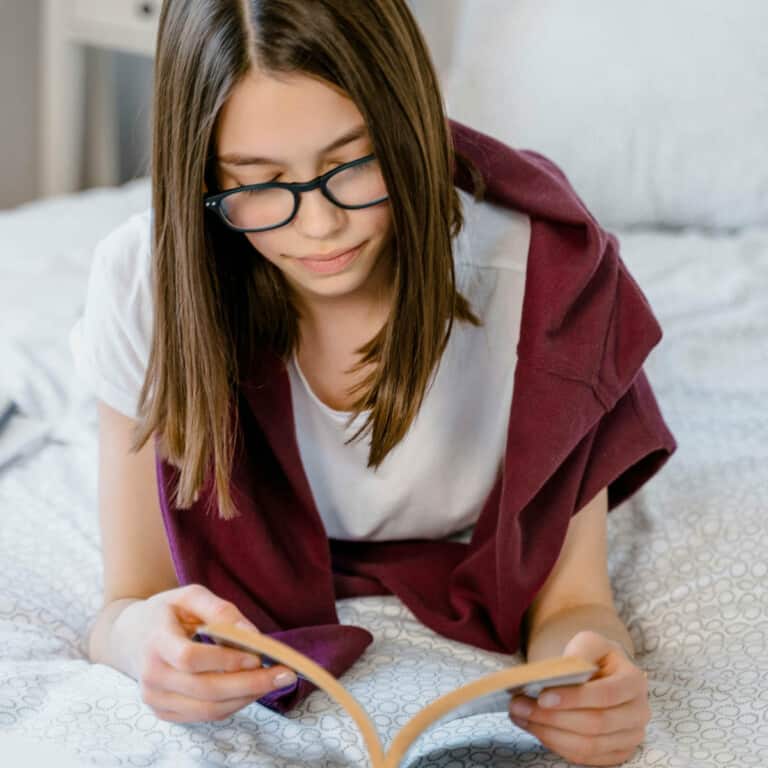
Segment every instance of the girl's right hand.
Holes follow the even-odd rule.
[[[243,623],[247,628],[258,630],[233,604],[218,597],[201,584],[191,584],[159,593],[129,606],[118,619],[125,641],[131,644],[128,661],[129,666],[140,685],[142,699],[161,719],[176,722],[194,722],[224,719],[248,704],[272,691],[292,684],[296,678],[274,681],[282,673],[294,673],[282,664],[262,669],[259,656],[234,649],[190,640],[199,624],[218,622]]]

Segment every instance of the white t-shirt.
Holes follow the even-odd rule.
[[[294,357],[288,367],[299,454],[328,536],[352,540],[389,540],[409,538],[446,538],[466,541],[497,478],[504,452],[512,396],[531,228],[528,215],[484,201],[476,202],[470,194],[458,189],[466,224],[453,242],[457,287],[483,323],[479,328],[456,320],[440,365],[416,417],[402,441],[394,447],[377,470],[366,468],[371,437],[343,444],[366,419],[364,413],[346,430],[347,413],[332,410],[312,392]],[[153,318],[151,283],[151,211],[132,216],[97,245],[92,264],[84,313],[70,331],[70,345],[79,375],[95,395],[120,412],[134,418],[149,355]]]

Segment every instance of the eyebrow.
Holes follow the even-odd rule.
[[[251,165],[280,165],[285,164],[278,160],[251,156],[238,153],[230,153],[225,155],[217,156],[217,160],[221,163],[238,166]],[[332,142],[321,151],[320,154],[325,154],[342,146],[365,136],[367,132],[365,124],[354,127]]]

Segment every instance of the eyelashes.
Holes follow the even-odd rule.
[[[262,181],[248,181],[236,180],[236,186],[245,186],[249,184],[266,183],[271,183],[279,180],[283,173],[279,173],[272,178]],[[352,160],[341,160],[339,161],[331,161],[331,166],[320,173],[325,173]],[[365,155],[358,155],[361,157]],[[357,159],[357,155],[356,157],[352,159]]]

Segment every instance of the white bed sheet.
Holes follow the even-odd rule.
[[[627,766],[697,768],[768,765],[768,567],[765,550],[768,532],[768,228],[752,228],[730,234],[658,231],[617,231],[624,259],[649,298],[666,334],[645,365],[665,416],[679,443],[679,451],[656,478],[609,517],[610,570],[618,607],[633,636],[641,665],[649,672],[653,714],[644,744]],[[29,765],[49,765],[52,748],[62,764],[113,766],[253,766],[278,768],[365,765],[361,742],[352,722],[319,690],[286,718],[254,703],[223,722],[179,725],[158,720],[141,701],[137,684],[112,668],[88,663],[83,642],[88,624],[100,605],[101,574],[96,501],[96,413],[92,396],[81,389],[68,354],[67,333],[83,305],[92,246],[123,218],[149,205],[148,182],[141,180],[121,188],[96,190],[0,213],[0,383],[27,415],[48,427],[46,440],[0,470],[0,755],[22,750]],[[369,711],[385,743],[418,708],[458,685],[522,658],[484,652],[440,637],[420,624],[395,596],[339,600],[340,621],[368,627],[376,639],[343,681]],[[566,765],[529,735],[515,728],[504,712],[466,713],[423,734],[409,754],[408,764],[419,768],[524,765],[535,768]]]

